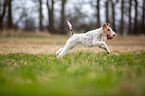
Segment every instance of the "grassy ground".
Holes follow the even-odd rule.
[[[65,42],[68,37],[56,37],[44,38],[38,37],[40,38],[22,37],[1,37],[0,40],[0,95],[48,95],[93,95],[134,95],[138,96],[140,95],[144,96],[145,94],[145,46],[144,37],[119,37],[109,42],[107,42],[112,53],[109,55],[104,51],[96,49],[98,48],[88,49],[90,50],[80,47],[79,47],[66,55],[61,60],[57,59],[54,55],[55,51],[59,48],[63,46]]]
[[[14,37],[0,37],[0,52],[1,54],[18,53],[38,54],[54,54],[58,49],[63,47],[64,46],[66,41],[69,37],[70,36],[58,36],[42,37],[26,36],[28,37],[22,36],[20,37],[16,36]],[[112,40],[107,41],[107,44],[111,52],[117,51],[120,52],[129,52],[141,50],[143,51],[144,50],[145,52],[145,36],[126,36],[122,37],[118,36]],[[100,52],[104,52],[104,50],[100,50],[100,49],[96,47],[88,49],[88,48],[81,47],[77,47],[70,52],[73,53],[77,53],[77,51],[83,51],[81,50],[88,51],[97,53]]]

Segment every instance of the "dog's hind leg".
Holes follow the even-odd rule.
[[[65,45],[65,46],[61,52],[59,53],[58,58],[62,58],[65,54],[76,46],[77,45],[73,45],[69,46]]]
[[[56,53],[55,56],[59,54],[63,49],[64,48],[60,48]]]

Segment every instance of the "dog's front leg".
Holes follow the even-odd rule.
[[[104,41],[96,41],[98,42],[94,42],[94,46],[95,45],[102,49],[106,50],[109,55],[110,53],[110,51],[107,45]]]

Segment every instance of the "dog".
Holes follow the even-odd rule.
[[[67,23],[69,27],[71,36],[70,37],[67,41],[64,47],[65,48],[61,48],[56,52],[55,56],[56,54],[57,58],[62,58],[65,54],[76,46],[79,45],[83,46],[87,48],[95,47],[96,46],[107,51],[108,54],[110,54],[110,51],[106,43],[104,42],[111,39],[116,36],[115,32],[108,26],[111,24],[107,23],[106,25],[106,21],[102,26],[103,27],[93,30],[89,31],[85,33],[77,34],[75,34],[72,28],[72,26],[70,22],[68,20]]]

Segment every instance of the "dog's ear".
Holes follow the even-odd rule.
[[[110,25],[108,22],[107,24],[108,28]]]
[[[102,26],[104,30],[105,27],[107,27],[106,21]]]

